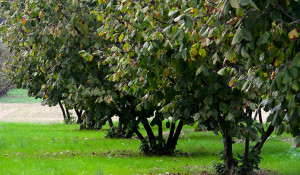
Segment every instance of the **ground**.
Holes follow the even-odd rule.
[[[5,164],[1,169],[0,174],[161,174],[171,174],[165,172],[180,172],[190,174],[198,174],[194,172],[208,171],[213,172],[212,164],[220,162],[218,154],[222,149],[222,139],[220,135],[216,136],[211,132],[192,132],[195,126],[184,126],[183,131],[177,146],[178,153],[173,156],[159,156],[147,157],[139,154],[139,146],[140,142],[135,138],[129,139],[117,139],[103,138],[108,128],[107,124],[101,131],[89,130],[79,130],[79,125],[67,125],[63,124],[63,116],[61,110],[58,106],[53,107],[41,106],[41,100],[26,97],[26,90],[14,90],[0,100],[0,165]],[[285,174],[290,175],[299,174],[299,168],[300,152],[299,148],[291,148],[291,135],[285,134],[277,137],[274,133],[266,143],[262,151],[262,161],[259,165],[265,174]],[[242,153],[245,144],[238,139],[233,146],[236,153]],[[145,135],[145,130],[141,128],[141,132]],[[264,112],[264,119],[268,115]],[[33,124],[35,123],[45,123],[43,124]]]
[[[61,109],[57,106],[51,107],[45,106],[41,106],[41,104],[37,103],[0,103],[0,121],[11,122],[19,122],[40,123],[62,123],[63,121],[63,117]]]

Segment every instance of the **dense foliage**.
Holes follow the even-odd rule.
[[[2,2],[2,14],[6,19],[1,28],[3,39],[16,56],[11,74],[13,81],[20,87],[29,88],[31,95],[44,99],[44,104],[55,105],[63,101],[67,108],[76,108],[79,114],[85,111],[82,127],[99,128],[108,120],[112,127],[111,136],[116,132],[110,118],[117,115],[120,120],[117,135],[127,130],[136,134],[142,142],[141,149],[146,154],[170,154],[174,152],[183,125],[198,122],[198,127],[222,134],[224,142],[224,165],[217,165],[218,172],[228,173],[232,170],[244,174],[258,167],[260,159],[258,155],[264,143],[274,130],[279,134],[286,132],[291,133],[295,136],[300,135],[299,81],[300,53],[299,46],[300,16],[299,1],[277,1],[227,0],[205,1],[200,0],[136,1],[112,1],[100,0],[96,1],[62,0],[35,1],[17,0]],[[232,147],[234,137],[245,140],[245,153],[234,159]],[[267,121],[268,128],[265,132],[262,124],[253,119],[252,111],[260,115],[260,109],[271,111]],[[168,137],[164,137],[162,131],[163,120],[168,120],[166,127],[170,129]],[[138,126],[140,122],[147,132],[147,138],[140,134]],[[154,125],[158,125],[158,135],[150,128]],[[250,142],[256,142],[251,151]]]
[[[7,92],[12,86],[6,73],[7,70],[10,65],[11,60],[10,57],[11,56],[4,46],[0,40],[0,99],[4,94],[5,96]]]

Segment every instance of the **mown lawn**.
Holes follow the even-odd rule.
[[[43,100],[39,99],[35,99],[34,97],[28,97],[28,90],[24,89],[13,89],[9,91],[8,91],[7,95],[4,96],[0,98],[0,103],[39,103]]]
[[[222,140],[220,136],[216,137],[210,132],[193,132],[193,127],[188,126],[184,128],[183,136],[180,139],[177,147],[179,154],[172,156],[157,156],[147,157],[139,153],[139,140],[135,139],[114,139],[104,138],[106,126],[102,131],[96,131],[78,130],[79,126],[75,125],[54,124],[50,125],[45,124],[11,123],[0,123],[0,166],[1,170],[0,174],[106,174],[156,174],[169,172],[173,173],[190,174],[197,174],[203,171],[214,172],[212,165],[216,162],[220,162],[219,157],[217,155],[222,149]],[[268,140],[263,149],[261,168],[266,171],[270,169],[272,174],[286,174],[293,175],[300,174],[300,148],[295,149],[291,148],[291,142],[285,140],[291,136],[287,135],[281,136],[273,136]],[[242,151],[243,147],[243,143],[238,143],[234,145],[235,153]]]

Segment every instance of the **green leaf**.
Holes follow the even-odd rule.
[[[248,58],[246,65],[246,69],[247,69],[251,68],[252,64],[252,58],[250,58],[252,57]]]
[[[201,66],[196,72],[196,75],[200,75],[198,74],[202,73],[206,76],[210,75],[209,74],[209,73],[208,69],[204,66]]]
[[[296,91],[300,91],[299,90],[300,85],[299,87],[299,81],[298,80],[294,80],[292,84],[291,88]]]
[[[43,36],[42,41],[42,42],[46,44],[48,41],[48,37],[47,36]]]
[[[249,0],[252,7],[256,9],[257,10],[259,10],[255,3],[251,0]]]
[[[124,44],[124,45],[122,49],[127,52],[129,52],[130,51],[132,46],[128,43]]]
[[[171,17],[179,12],[180,11],[176,8],[177,9],[171,9],[168,14],[168,16],[170,16]]]
[[[224,113],[227,113],[228,109],[228,107],[226,103],[220,102],[219,105],[219,110]]]
[[[294,61],[293,60],[293,65],[299,68],[300,68],[300,52],[298,52],[293,59]]]
[[[287,84],[291,83],[292,79],[293,78],[289,75],[289,71],[287,70],[285,70],[283,74],[282,84],[283,82],[283,84]]]
[[[198,41],[199,40],[199,36],[196,30],[193,30],[192,34],[191,35],[191,40],[194,41]]]
[[[233,8],[239,8],[239,0],[230,0],[230,3]]]
[[[241,30],[237,30],[237,31],[233,38],[231,45],[234,45],[241,41],[243,38],[243,34]]]
[[[295,80],[299,78],[299,71],[296,67],[292,66],[289,71],[290,74],[293,79]]]
[[[227,74],[228,70],[227,72],[227,67],[225,67],[223,68],[217,72],[219,75],[223,75]]]
[[[254,111],[256,109],[256,105],[254,103],[250,103],[249,106],[252,111]]]
[[[217,52],[213,55],[212,60],[213,58],[213,65],[216,65],[218,61],[219,63],[221,61],[217,53]]]
[[[250,4],[250,0],[241,0],[240,3],[241,6],[245,6],[249,4]]]
[[[185,23],[185,27],[188,28],[192,28],[194,25],[193,19],[188,15],[185,15],[183,19]]]
[[[176,41],[181,43],[183,41],[184,35],[184,31],[182,29],[178,28],[177,31],[177,32],[174,37],[174,38]]]
[[[245,82],[242,88],[243,92],[244,90],[247,91],[248,90],[251,84],[251,83],[252,82],[249,81]]]
[[[167,34],[171,34],[172,30],[172,25],[170,25],[166,27],[163,31],[163,32]]]
[[[246,46],[242,47],[241,52],[242,57],[247,58],[249,58],[249,55],[247,51],[246,52],[246,47],[244,47]],[[248,67],[245,68],[247,69],[250,67],[246,68]]]
[[[283,133],[284,129],[284,125],[282,122],[277,129],[276,131],[276,135],[281,135]]]
[[[231,113],[228,113],[228,114],[225,119],[225,120],[229,121],[227,120],[234,120],[235,116]]]
[[[273,79],[271,85],[270,90],[273,92],[278,90],[276,82],[276,79]]]
[[[266,32],[262,35],[261,35],[259,39],[258,39],[256,44],[259,46],[263,44],[266,44],[268,41],[269,37],[269,33]]]
[[[242,32],[241,32],[243,36],[244,39],[248,41],[251,41],[252,40],[252,36],[250,32],[246,29],[242,29]]]
[[[174,19],[174,22],[177,22],[183,19],[185,15],[183,14],[179,16]]]

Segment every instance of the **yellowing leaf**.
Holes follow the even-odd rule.
[[[207,54],[205,49],[201,48],[200,50],[199,48],[199,54],[201,57],[205,57]]]
[[[26,19],[24,18],[22,18],[22,24],[25,25],[26,23]]]
[[[132,46],[128,43],[126,43],[125,45],[124,43],[123,49],[125,52],[129,52],[130,51]]]
[[[170,71],[167,67],[163,72],[163,76],[165,77],[169,77],[168,76],[170,72]]]
[[[98,21],[103,21],[103,16],[102,15],[98,15],[97,18]]]
[[[288,33],[289,39],[294,39],[299,37],[299,34],[296,29],[294,29]]]
[[[42,18],[44,17],[44,15],[43,11],[40,11],[39,13],[39,17]]]
[[[196,12],[196,10],[195,9],[191,9],[190,12],[192,14]]]
[[[123,33],[118,37],[118,41],[121,42],[122,42],[123,38],[124,38],[124,34]]]
[[[198,44],[195,44],[191,47],[190,52],[191,56],[193,57],[198,55],[198,46],[199,48]]]
[[[276,68],[277,67],[281,64],[282,64],[282,63],[284,60],[280,58],[278,58],[278,57],[274,59],[273,64]]]
[[[107,32],[102,32],[98,34],[100,37],[103,37],[106,33]]]
[[[57,5],[55,8],[55,12],[57,12],[59,10],[59,6]]]

